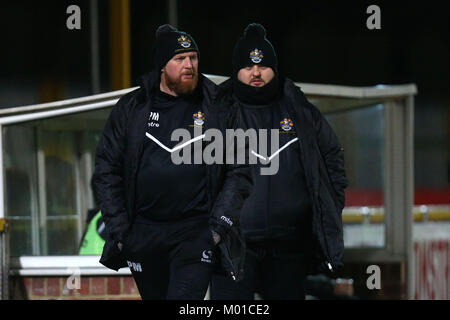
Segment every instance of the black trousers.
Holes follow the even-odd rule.
[[[218,274],[213,274],[211,282],[210,294],[212,300],[254,300],[254,293],[259,293],[264,300],[305,300],[304,282],[306,277],[305,270],[304,255],[301,250],[292,246],[292,242],[270,242],[251,243],[247,242],[247,249],[244,270],[244,279],[239,282],[234,282],[222,275]]]
[[[122,253],[127,262],[141,296],[143,300],[158,300],[162,299],[181,300],[187,299],[192,300],[199,300],[204,299],[211,277],[215,255],[214,241],[208,223],[208,219],[194,219],[173,223],[155,223],[135,222],[124,242]]]

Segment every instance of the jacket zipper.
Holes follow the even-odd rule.
[[[236,269],[233,263],[231,259],[230,260],[231,254],[228,249],[228,248],[224,243],[220,243],[219,246],[220,247],[224,248],[223,251],[225,251],[226,254],[223,254],[223,255],[228,262],[229,265],[231,269]],[[234,272],[234,271],[231,270],[227,270],[229,271],[231,276],[233,280],[237,280],[236,279]]]
[[[333,272],[333,269],[331,264],[330,261],[331,260],[329,255],[328,246],[327,240],[324,232],[323,221],[323,215],[321,207],[319,203],[320,217],[320,221],[322,226],[322,230],[324,237],[325,245],[325,249],[324,251],[326,260],[325,262],[330,271]]]
[[[140,130],[143,132],[139,135],[140,139],[136,152],[136,154],[132,161],[134,166],[133,171],[132,197],[133,201],[132,215],[132,219],[134,220],[136,216],[136,189],[137,177],[141,160],[143,149],[144,140],[146,129],[144,125]],[[152,102],[150,98],[143,108],[146,108],[145,113],[145,118],[148,119],[151,111]]]
[[[331,259],[330,259],[329,255],[327,242],[323,227],[322,210],[321,205],[317,203],[318,209],[320,212],[320,221],[322,228],[322,233],[325,243],[325,247],[324,249],[319,239],[319,244],[325,257],[325,263],[328,268],[331,272],[333,272],[333,268],[330,262]],[[304,165],[304,151],[302,143],[302,139],[297,134],[301,155],[301,159]],[[309,191],[313,196],[313,200],[318,197],[312,189],[309,179],[307,178],[306,180]],[[298,132],[297,129],[296,132]]]
[[[320,210],[320,221],[322,228],[322,232],[324,239],[325,243],[325,247],[324,249],[319,239],[319,245],[322,251],[322,253],[325,257],[325,263],[329,270],[333,273],[333,268],[330,262],[331,261],[328,250],[328,247],[325,234],[323,230],[324,230],[323,226],[322,211],[320,204],[318,204],[318,210]],[[300,149],[301,159],[303,166],[305,162],[304,159],[304,151],[301,137],[299,136],[299,132],[296,125],[299,122],[297,121],[294,122],[294,127],[297,133],[298,140]],[[288,115],[290,112],[290,116],[295,115],[296,120],[300,119],[292,105],[288,105]],[[311,193],[312,189],[309,179],[306,177],[307,186],[309,190],[310,195],[312,195],[313,201],[315,197],[318,199],[318,195],[316,197],[315,193]],[[319,172],[319,180],[320,178],[320,170]],[[306,170],[304,175],[307,175]]]
[[[208,210],[209,214],[211,214],[213,207],[213,197],[212,184],[213,186],[212,177],[212,168],[217,164],[206,165],[206,175],[207,173],[206,181],[207,187],[206,185],[207,190],[208,204]],[[209,111],[206,105],[202,105],[203,109],[205,113],[205,118],[208,119],[210,115]],[[205,127],[204,125],[205,133],[209,128],[209,124],[207,120],[205,122]],[[205,143],[202,139],[202,147],[204,151]]]

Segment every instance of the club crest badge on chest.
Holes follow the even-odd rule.
[[[205,118],[204,113],[199,110],[198,112],[193,114],[194,124],[200,126],[202,126],[204,124]]]
[[[285,118],[281,121],[280,122],[281,128],[285,131],[290,131],[292,129],[293,125],[293,124],[292,120],[288,118]]]

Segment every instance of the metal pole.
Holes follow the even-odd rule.
[[[5,218],[5,204],[4,197],[5,193],[4,182],[4,177],[3,172],[4,174],[3,155],[3,127],[0,123],[0,219]]]
[[[43,135],[44,133],[42,129],[36,129],[37,139],[37,153],[38,185],[39,209],[39,215],[36,219],[38,223],[41,236],[40,239],[40,246],[36,248],[38,250],[37,254],[40,255],[44,255],[44,256],[48,254],[48,248],[47,225],[47,203],[46,180],[46,174],[45,155],[43,143]]]
[[[77,223],[78,228],[77,233],[77,241],[79,242],[82,238],[85,218],[84,215],[87,211],[85,198],[86,196],[86,192],[84,182],[81,176],[82,175],[81,171],[82,161],[83,157],[77,157],[74,163],[75,175],[75,185],[76,193],[75,191],[76,201]],[[74,150],[74,154],[78,154],[80,152],[82,144],[82,134],[78,134],[74,137],[76,141],[74,146],[72,146]]]
[[[168,11],[169,17],[169,24],[175,27],[176,28],[178,28],[177,13],[177,0],[169,0],[169,7]]]
[[[405,163],[405,208],[407,216],[409,214],[405,222],[405,241],[407,261],[406,266],[406,281],[407,299],[414,300],[415,286],[415,266],[413,242],[413,228],[414,220],[413,216],[414,196],[414,96],[410,95],[405,99],[406,105],[404,109],[405,119],[405,130],[404,134],[405,140],[405,151],[404,155]]]
[[[6,246],[5,231],[0,229],[0,300],[5,300],[8,298],[6,297],[7,291],[7,278],[8,278],[6,262]],[[4,225],[4,218],[0,219],[0,224]],[[1,225],[0,228],[4,229]]]
[[[110,21],[111,61],[111,73],[112,89],[117,90],[131,87],[130,72],[130,27],[129,4],[129,0],[110,0]]]
[[[91,40],[91,71],[92,91],[94,95],[100,92],[100,82],[99,51],[98,28],[98,0],[91,0],[90,3]]]
[[[5,202],[4,196],[5,194],[4,183],[3,148],[3,127],[4,126],[0,125],[0,300],[7,300],[9,297],[8,287],[9,273],[9,257],[8,248],[7,225],[5,217]]]
[[[406,299],[411,299],[413,294],[414,281],[412,231],[413,221],[413,117],[412,98],[404,99],[391,99],[384,103],[385,109],[385,139],[386,143],[385,152],[385,186],[386,228],[386,249],[393,255],[401,257],[401,265],[407,276],[401,280],[406,287]]]

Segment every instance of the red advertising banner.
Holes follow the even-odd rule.
[[[443,239],[439,240],[435,240],[422,240],[414,242],[415,268],[415,293],[414,298],[420,300],[450,300],[450,239]]]

